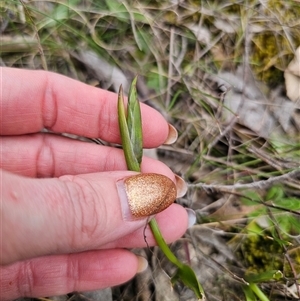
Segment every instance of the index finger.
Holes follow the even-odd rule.
[[[39,132],[44,128],[55,132],[76,134],[76,135],[95,138],[100,138],[106,141],[114,143],[120,143],[120,138],[118,125],[117,104],[117,94],[87,85],[64,76],[49,72],[43,71],[37,71],[8,68],[0,68],[1,84],[0,102],[1,110],[1,120],[0,135],[16,135]],[[145,104],[141,104],[141,109],[143,125],[144,143],[144,147],[155,147],[163,143],[167,138],[169,129],[168,124],[164,119],[160,113]]]

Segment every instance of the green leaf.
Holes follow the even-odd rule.
[[[202,287],[198,281],[196,276],[193,270],[190,266],[183,264],[177,269],[176,274],[172,277],[171,281],[173,285],[177,280],[179,280],[186,286],[192,290],[193,290],[198,299],[202,299],[204,296],[204,291]]]
[[[300,210],[300,199],[295,197],[291,197],[287,198],[282,197],[282,198],[274,200],[274,202],[273,203],[278,206],[283,208],[293,210],[295,211]]]
[[[110,13],[121,21],[124,22],[129,23],[130,21],[130,15],[133,17],[134,21],[139,22],[146,23],[144,24],[149,24],[149,23],[146,17],[141,13],[137,10],[132,10],[132,11],[127,8],[123,2],[114,1],[110,0],[106,0],[105,2],[107,6]],[[133,25],[135,24],[130,24]]]
[[[284,214],[273,217],[275,219],[277,224],[280,226],[280,230],[283,232],[294,235],[298,235],[300,232],[300,220],[298,216],[286,213]]]
[[[128,21],[129,17],[124,6],[124,4],[117,1],[106,0],[106,5],[107,5],[110,12],[116,16],[116,18],[117,18],[122,21]]]
[[[135,157],[140,165],[143,153],[143,146],[142,127],[141,114],[140,109],[140,105],[137,96],[136,86],[137,80],[137,75],[132,82],[130,87],[128,100],[127,119],[127,123],[130,139]]]
[[[257,202],[252,200],[260,200],[260,196],[257,192],[252,190],[247,190],[249,191],[246,191],[242,194],[246,197],[241,197],[241,201],[244,205],[251,206],[257,206]]]
[[[275,201],[279,200],[284,197],[284,192],[282,187],[278,186],[272,186],[268,191],[265,198],[267,202],[268,201],[271,200],[271,201]]]
[[[77,4],[78,6],[79,0],[70,0],[72,1],[68,1],[68,3],[60,4],[54,7],[54,8],[50,15],[45,18],[38,26],[39,30],[40,29],[44,27],[49,28],[62,23],[64,20],[68,20],[70,19],[72,15],[76,14],[75,8]]]
[[[245,279],[247,282],[256,283],[264,282],[272,280],[279,280],[283,277],[283,273],[279,270],[272,270],[268,271],[255,274],[254,273],[248,274],[249,275],[245,276]]]
[[[123,91],[122,86],[121,86],[119,90],[118,97],[118,114],[119,126],[121,137],[122,144],[124,152],[126,163],[129,170],[136,171],[140,171],[140,164],[135,156],[135,155],[129,132],[125,110]]]

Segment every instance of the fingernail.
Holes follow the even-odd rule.
[[[164,175],[152,173],[143,173],[122,179],[117,182],[117,186],[120,198],[123,216],[124,220],[131,220],[149,217],[162,211],[172,204],[176,200],[177,191],[176,186],[173,181]]]
[[[188,228],[192,227],[196,222],[196,215],[195,211],[189,208],[186,208],[186,209],[188,216]]]
[[[178,137],[178,133],[174,126],[170,125],[172,124],[167,124],[169,125],[169,131],[168,136],[164,143],[165,145],[169,145],[174,143],[177,139]]]
[[[141,273],[145,271],[146,270],[148,266],[148,262],[145,258],[141,256],[137,256],[138,260],[138,266],[137,273]]]
[[[175,174],[175,178],[177,191],[177,198],[183,197],[186,193],[188,188],[186,183],[183,178],[182,178],[179,176]]]

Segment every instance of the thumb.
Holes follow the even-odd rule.
[[[166,176],[155,174],[139,174],[127,171],[98,173],[63,177],[50,179],[41,179],[25,178],[2,170],[2,228],[0,240],[1,247],[0,264],[6,264],[16,261],[44,255],[70,253],[100,248],[103,244],[107,244],[133,232],[145,225],[148,216],[158,213],[171,204],[176,199],[176,185]]]

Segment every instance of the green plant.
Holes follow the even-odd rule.
[[[122,85],[120,88],[118,98],[118,109],[119,125],[124,153],[128,169],[134,171],[140,172],[140,167],[143,151],[142,126],[140,108],[139,102],[137,98],[136,88],[137,76],[131,83],[128,100],[127,109],[127,114],[125,114],[125,109]],[[171,280],[173,284],[179,280],[185,285],[194,291],[195,294],[198,298],[203,300],[205,298],[203,289],[191,267],[179,261],[167,245],[161,233],[155,218],[153,218],[148,222],[157,243],[169,261],[177,267],[177,271]]]

